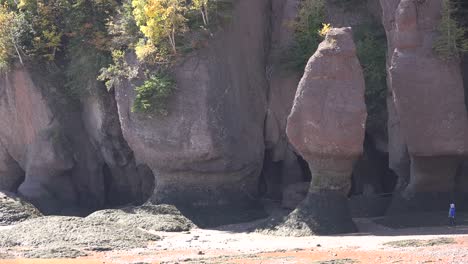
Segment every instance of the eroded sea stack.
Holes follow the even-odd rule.
[[[419,209],[428,210],[444,209],[455,187],[455,177],[457,169],[467,152],[466,134],[468,130],[468,124],[465,106],[463,83],[459,60],[455,58],[441,58],[434,50],[434,44],[440,35],[437,29],[442,17],[442,0],[421,1],[399,0],[380,0],[384,12],[383,23],[386,29],[389,49],[388,60],[388,77],[391,94],[389,102],[389,142],[392,147],[389,149],[390,166],[399,176],[403,191],[394,201],[391,212]]]
[[[351,175],[354,163],[362,153],[367,113],[364,98],[365,84],[361,66],[356,55],[356,48],[353,40],[351,28],[335,28],[330,30],[314,55],[310,58],[297,91],[293,107],[288,119],[287,134],[291,143],[299,154],[308,162],[312,175],[312,179],[307,197],[289,217],[300,217],[309,227],[313,233],[322,234],[352,232],[355,228],[349,213],[346,196],[351,188]]]

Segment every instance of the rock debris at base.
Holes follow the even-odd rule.
[[[88,216],[87,219],[91,219],[99,221],[109,221],[126,226],[133,227],[137,227],[146,230],[155,231],[178,232],[187,231],[195,226],[192,222],[180,213],[174,206],[166,205],[145,205],[138,207],[129,207],[121,209],[113,209],[98,211]]]
[[[146,248],[149,242],[161,240],[160,237],[147,231],[163,231],[174,232],[187,231],[196,226],[181,214],[175,207],[166,205],[146,205],[139,207],[130,207],[119,209],[111,209],[96,212],[85,218],[58,216],[46,216],[28,220],[1,231],[0,232],[0,248],[20,247],[26,249],[19,253],[22,257],[31,258],[74,258],[87,255],[86,251],[97,251],[126,250],[136,248]]]
[[[0,192],[0,226],[5,225],[9,225],[24,221],[30,219],[42,216],[42,215],[34,206],[27,202],[19,198],[12,194]]]

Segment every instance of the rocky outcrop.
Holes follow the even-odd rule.
[[[297,87],[301,76],[299,72],[292,66],[287,63],[288,52],[294,44],[294,30],[291,25],[298,15],[300,0],[273,0],[271,10],[271,20],[270,47],[268,57],[268,64],[266,70],[266,75],[268,82],[268,92],[267,96],[268,102],[268,108],[265,123],[265,145],[267,153],[265,159],[263,176],[267,186],[267,190],[266,197],[276,199],[282,196],[283,191],[291,184],[304,181],[304,174],[286,136],[286,129],[287,117],[291,109]]]
[[[15,192],[19,186],[24,180],[24,172],[16,161],[12,158],[4,147],[0,142],[0,189],[1,190],[12,192]]]
[[[0,189],[15,192],[29,200],[45,214],[83,214],[110,205],[116,205],[134,202],[144,203],[143,193],[145,189],[152,188],[151,181],[142,182],[143,177],[138,171],[131,152],[121,135],[115,103],[112,106],[112,97],[96,96],[83,99],[83,108],[78,104],[74,103],[72,98],[65,96],[60,83],[52,75],[42,74],[38,69],[28,69],[18,66],[0,78],[0,84],[0,150]]]
[[[396,29],[394,21],[395,17],[395,12],[400,0],[392,0],[386,1],[382,0],[380,2],[382,9],[382,23],[386,31],[387,39],[387,84],[389,91],[387,98],[388,118],[387,124],[388,138],[389,168],[393,170],[398,176],[398,181],[397,190],[403,189],[409,181],[410,169],[410,162],[406,144],[400,127],[400,120],[394,103],[393,88],[392,90],[391,79],[389,78],[388,69],[390,68],[392,55],[395,48],[394,40],[395,30]]]
[[[6,180],[17,183],[1,187],[14,192],[18,184],[17,180],[26,177],[19,187],[19,193],[31,200],[41,209],[50,212],[65,204],[74,204],[77,200],[77,195],[72,182],[71,175],[67,172],[73,165],[73,158],[64,141],[57,121],[46,101],[27,70],[17,68],[1,78],[0,88],[1,92],[0,117],[2,125],[0,129],[0,139],[3,149],[3,168],[7,173],[1,176]]]
[[[346,196],[350,190],[351,184],[351,175],[354,163],[363,151],[365,124],[367,114],[364,99],[364,91],[365,87],[362,69],[356,55],[356,49],[352,36],[351,28],[331,29],[325,39],[320,45],[316,53],[310,58],[296,93],[294,105],[288,118],[287,133],[289,140],[299,154],[308,162],[312,177],[308,196],[291,215],[311,213],[311,229],[319,233],[347,232],[355,229],[346,206]],[[320,216],[313,210],[328,211],[333,209],[336,214],[326,217]],[[325,201],[328,196],[330,200],[322,204],[318,201]],[[336,205],[341,211],[331,208]],[[308,219],[305,215],[297,219]]]
[[[436,29],[441,18],[442,0],[432,1],[411,1],[407,0],[393,1],[385,1],[381,1],[384,12],[384,23],[389,41],[389,82],[392,93],[392,102],[394,111],[390,111],[390,121],[389,128],[390,142],[393,146],[390,150],[390,164],[403,179],[407,177],[408,164],[406,150],[411,161],[409,182],[404,191],[404,195],[406,199],[431,193],[448,193],[454,190],[454,177],[462,156],[466,154],[467,149],[466,134],[468,130],[468,124],[464,100],[463,84],[458,61],[440,59],[433,51],[433,44],[438,35]]]
[[[42,215],[34,206],[11,193],[4,192],[0,192],[0,226],[5,225],[12,225],[29,219],[36,218],[42,216]]]
[[[266,148],[271,150],[272,154],[272,160],[276,162],[284,160],[288,149],[288,141],[285,133],[287,118],[293,103],[294,97],[301,75],[290,66],[285,65],[287,52],[294,43],[293,29],[290,25],[296,17],[298,12],[299,0],[290,0],[284,1],[278,0],[273,2],[272,11],[273,16],[272,18],[271,47],[269,52],[268,65],[266,72],[269,83],[268,102],[268,108],[265,126],[265,136]]]
[[[190,56],[173,70],[177,85],[176,93],[168,102],[168,116],[162,116],[133,113],[131,109],[135,97],[133,84],[126,82],[116,88],[116,98],[123,135],[135,155],[137,163],[147,164],[155,175],[156,187],[151,199],[154,203],[165,203],[174,204],[184,207],[203,207],[231,205],[250,206],[257,193],[257,186],[263,160],[264,150],[263,123],[266,111],[266,99],[265,58],[268,45],[267,39],[269,0],[259,1],[238,1],[234,6],[232,22],[210,42],[210,47],[196,51],[196,56]]]
[[[107,205],[113,205],[130,204],[134,203],[139,204],[144,203],[149,197],[153,191],[154,187],[154,177],[150,171],[138,168],[134,158],[133,153],[124,139],[121,131],[116,102],[112,93],[108,94],[100,84],[94,82],[94,86],[89,89],[92,92],[82,99],[83,111],[83,122],[93,144],[100,153],[103,159],[104,164],[102,164],[103,170],[104,183],[106,188],[105,193],[105,197]],[[145,167],[142,163],[139,167]]]
[[[364,83],[361,66],[356,56],[356,52],[350,27],[340,29],[332,29],[327,35],[325,41],[320,44],[319,48],[309,61],[299,86],[291,113],[288,118],[287,133],[289,140],[300,155],[308,162],[313,176],[311,187],[311,191],[330,190],[339,191],[345,194],[349,191],[352,166],[355,161],[362,153],[363,147],[366,112],[364,101]]]

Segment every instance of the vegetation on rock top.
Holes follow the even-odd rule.
[[[0,0],[0,71],[6,72],[16,62],[23,64],[38,64],[63,71],[66,82],[67,93],[80,96],[90,87],[95,87],[89,84],[97,79],[105,82],[108,89],[119,83],[119,79],[131,80],[136,78],[139,72],[149,71],[154,73],[143,75],[148,76],[143,85],[135,89],[136,95],[134,110],[148,112],[154,110],[158,113],[164,113],[162,99],[168,99],[168,93],[174,92],[166,84],[176,85],[172,82],[166,82],[170,77],[170,68],[177,58],[183,57],[183,51],[188,51],[201,47],[206,38],[211,36],[214,29],[228,17],[225,11],[229,10],[231,3],[227,1],[201,0],[188,1],[174,0],[126,0],[122,1],[110,0]],[[139,57],[136,65],[126,64],[125,54],[134,53]]]
[[[443,59],[460,59],[463,53],[468,53],[468,42],[467,29],[461,25],[457,19],[461,16],[463,16],[462,10],[464,9],[460,8],[461,2],[453,0],[443,0],[442,18],[438,27],[439,35],[433,46],[435,52]]]

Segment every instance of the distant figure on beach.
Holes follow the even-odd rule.
[[[456,225],[455,224],[455,205],[456,204],[452,203],[450,205],[448,217],[449,217],[449,224],[452,226]]]

